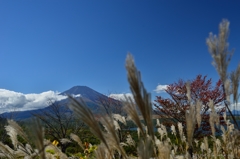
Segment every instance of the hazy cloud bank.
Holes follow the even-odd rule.
[[[42,108],[43,108],[49,105],[48,104],[49,100],[56,101],[57,101],[68,98],[66,97],[68,96],[59,95],[59,92],[49,91],[37,94],[25,94],[8,90],[4,89],[0,89],[0,113],[1,113],[14,110],[19,111],[30,110]]]
[[[133,95],[130,93],[124,93],[120,94],[111,94],[107,97],[110,97],[117,100],[122,101],[126,101],[126,97],[129,98],[129,96],[132,100],[133,99]]]

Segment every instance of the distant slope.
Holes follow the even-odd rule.
[[[75,98],[77,99],[81,97],[85,103],[94,113],[98,113],[101,111],[102,111],[101,105],[99,104],[99,100],[108,100],[108,97],[86,86],[75,86],[61,93],[61,95],[71,95],[76,96]],[[42,112],[43,111],[47,111],[51,109],[50,106],[44,108],[35,110],[22,111],[8,112],[1,114],[1,116],[8,118],[14,117],[15,120],[23,120],[32,117],[32,114],[37,114]],[[67,105],[65,104],[69,103],[69,99],[66,99],[56,102],[61,105]],[[80,97],[78,96],[80,93]]]

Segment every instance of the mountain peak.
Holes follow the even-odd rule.
[[[73,86],[73,87],[69,89],[70,90],[74,90],[87,89],[92,89],[86,86]],[[67,91],[68,91],[68,90],[67,90]]]
[[[63,95],[79,95],[80,93],[81,97],[84,97],[95,101],[97,99],[103,99],[107,98],[106,96],[94,90],[89,87],[85,86],[75,86],[71,88],[70,89],[65,91],[60,94]]]

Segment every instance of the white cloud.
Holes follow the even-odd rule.
[[[77,97],[81,97],[81,94],[79,94],[73,95],[75,94],[71,95],[76,98]]]
[[[165,88],[166,90],[168,85],[161,85],[159,84],[154,91],[157,93],[160,93],[165,92]]]
[[[0,89],[0,113],[1,113],[14,110],[19,111],[31,110],[36,109],[43,108],[47,106],[48,106],[49,100],[55,101],[59,101],[67,98],[67,96],[59,95],[59,92],[49,91],[38,94],[25,94],[8,90],[4,89]]]
[[[123,93],[121,94],[110,94],[108,97],[121,101],[126,101],[126,97],[129,98],[131,98],[133,101],[133,95],[130,93]]]

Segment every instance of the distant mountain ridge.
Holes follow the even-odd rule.
[[[77,99],[81,97],[85,103],[94,113],[98,113],[99,110],[100,112],[101,106],[99,103],[99,100],[108,100],[109,97],[106,96],[86,86],[75,86],[59,94],[62,95],[72,95],[73,97]],[[15,120],[23,120],[32,117],[32,114],[36,114],[41,112],[43,111],[47,111],[49,110],[51,105],[44,108],[33,110],[20,111],[10,112],[6,112],[1,114],[1,116],[8,118],[10,118],[13,116]],[[69,99],[68,98],[56,102],[59,104],[65,105],[69,103]]]

